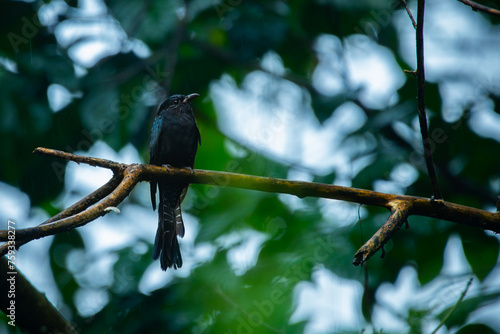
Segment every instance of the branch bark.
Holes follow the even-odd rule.
[[[417,29],[417,25],[409,8],[406,2],[406,0],[401,0],[405,8],[408,15],[412,22],[412,24],[415,30]]]
[[[398,231],[403,223],[407,222],[410,206],[409,202],[401,201],[397,200],[392,203],[393,207],[391,214],[388,219],[378,231],[355,253],[353,260],[353,265],[358,265],[366,261],[388,242],[394,233]]]
[[[122,164],[107,160],[81,156],[45,148],[38,148],[33,152],[40,155],[55,157],[114,170],[114,175],[108,183],[66,210],[35,227],[16,230],[15,248],[18,248],[27,242],[82,226],[97,218],[106,214],[121,203],[128,195],[138,182],[165,178],[172,182],[186,181],[193,183],[258,190],[267,192],[291,194],[302,198],[308,196],[334,199],[387,208],[392,212],[383,227],[355,254],[353,262],[356,266],[365,261],[383,246],[412,214],[446,220],[500,233],[500,212],[491,212],[444,201],[412,196],[389,194],[366,190],[311,182],[306,182],[213,171],[180,169],[172,167],[168,169],[157,166],[142,164]],[[0,255],[5,255],[10,244],[7,242],[0,246]],[[0,241],[8,241],[8,231],[2,230],[0,234]]]
[[[473,11],[481,11],[495,16],[499,16],[500,18],[500,10],[495,9],[476,3],[472,1],[466,0],[457,0],[471,7]]]

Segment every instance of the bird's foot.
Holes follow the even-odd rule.
[[[161,165],[167,169],[167,171],[170,171],[170,167],[172,167],[172,166],[168,164],[163,164],[165,165]]]
[[[185,166],[187,167],[183,167],[189,170],[192,175],[194,172],[192,167],[188,166]]]
[[[443,199],[442,198],[436,199],[434,195],[432,195],[430,201],[431,203],[439,206],[443,206],[445,203]]]

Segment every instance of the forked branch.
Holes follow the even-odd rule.
[[[297,181],[212,171],[180,169],[172,167],[168,169],[157,166],[142,164],[122,164],[107,160],[81,156],[45,148],[38,148],[33,152],[40,155],[50,156],[110,169],[115,173],[110,181],[94,192],[52,218],[35,227],[16,230],[16,238],[14,246],[8,238],[8,231],[0,231],[0,241],[6,241],[0,248],[0,255],[5,255],[9,247],[18,248],[29,241],[80,227],[114,210],[128,195],[138,182],[165,178],[173,182],[180,181],[218,186],[242,188],[277,193],[291,194],[300,197],[318,197],[334,199],[387,208],[392,212],[388,220],[381,228],[355,255],[353,262],[356,266],[365,261],[383,246],[411,215],[425,216],[468,225],[500,233],[500,213],[487,211],[448,202],[419,197],[389,194],[360,189],[318,183]]]

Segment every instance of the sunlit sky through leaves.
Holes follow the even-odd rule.
[[[312,180],[313,175],[336,174],[335,184],[350,186],[353,176],[372,163],[372,158],[359,159],[355,157],[373,150],[373,138],[360,136],[355,140],[346,141],[346,136],[360,129],[367,121],[366,113],[354,103],[346,102],[337,107],[329,118],[322,122],[317,119],[311,107],[311,97],[299,86],[282,77],[288,71],[279,54],[271,50],[259,61],[263,70],[249,73],[240,85],[228,74],[212,80],[209,96],[203,97],[212,100],[216,109],[219,129],[229,138],[266,156],[290,166],[289,179]],[[426,74],[429,81],[438,83],[443,100],[443,117],[450,122],[460,118],[463,107],[473,101],[479,101],[469,123],[477,134],[500,141],[500,115],[494,111],[487,92],[500,89],[500,27],[493,28],[481,15],[470,15],[470,8],[448,1],[427,1],[425,36]],[[358,98],[367,107],[376,109],[391,108],[399,99],[396,91],[410,78],[400,70],[392,52],[366,36],[354,33],[343,40],[331,35],[322,35],[314,42],[319,62],[313,73],[313,86],[324,95],[338,95],[354,88]],[[88,287],[78,293],[76,301],[80,313],[85,316],[93,315],[106,305],[109,297],[100,290],[110,282],[105,278],[116,259],[105,255],[109,250],[127,246],[141,245],[146,240],[153,240],[156,229],[156,214],[150,207],[147,184],[141,184],[132,194],[134,201],[118,216],[112,213],[79,230],[92,251],[84,261],[96,261],[95,271],[78,277]],[[142,41],[128,38],[124,30],[106,11],[106,6],[99,0],[80,1],[79,19],[64,21],[55,27],[57,42],[64,47],[78,41],[68,51],[77,72],[84,76],[87,70],[104,57],[131,50],[140,58],[147,58],[152,53]],[[357,330],[360,321],[362,288],[357,282],[341,278],[323,268],[317,268],[311,282],[303,282],[297,285],[295,293],[297,307],[289,322],[308,320],[307,333],[322,333],[336,325],[335,330]],[[185,263],[181,271],[161,272],[158,263],[153,262],[140,283],[141,292],[149,293],[178,276],[188,275],[197,264],[211,260],[217,247],[229,248],[238,242],[245,241],[228,253],[228,260],[237,275],[241,275],[254,265],[266,235],[249,230],[231,234],[207,244],[193,245],[199,226],[196,217],[186,213],[184,217],[188,234],[180,241]],[[110,177],[110,171],[69,163],[66,172],[65,189],[56,204],[67,207],[105,183]],[[49,248],[50,238],[25,245],[21,250],[24,260],[18,265],[39,289],[46,292],[50,300],[57,304],[60,299],[47,275],[34,274],[37,269],[49,273],[49,262],[36,256],[42,248]],[[405,268],[394,285],[388,284],[378,291],[380,299],[396,309],[408,304],[410,298],[430,292],[422,290],[413,268]],[[373,190],[403,194],[419,176],[417,170],[406,161],[389,169],[387,179],[374,181]],[[321,200],[321,213],[330,228],[353,224],[358,220],[358,206],[330,200]],[[26,221],[27,196],[2,183],[0,190],[2,220]],[[394,13],[392,24],[398,28],[401,58],[415,67],[415,33],[405,10]],[[130,145],[117,152],[99,140],[88,152],[76,152],[126,163],[143,163],[136,148]],[[67,88],[59,84],[51,84],[47,92],[50,108],[55,112],[64,112],[64,107],[79,96],[71,94]],[[460,244],[450,239],[445,254],[445,269],[451,271],[467,266]],[[404,330],[405,322],[379,308],[373,316],[373,323],[385,330]],[[42,7],[39,14],[42,23],[48,26],[65,7],[64,1],[52,1]],[[415,117],[414,127],[396,123],[394,130],[419,146],[419,130]],[[293,209],[300,208],[302,199],[281,194],[279,199]],[[43,215],[35,212],[30,215],[29,224],[34,225],[43,220]],[[433,286],[440,287],[445,283],[438,281]],[[444,296],[446,305],[453,301]],[[363,208],[359,212],[363,218],[366,214]],[[413,12],[415,2],[410,2]]]

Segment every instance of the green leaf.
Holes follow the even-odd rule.
[[[490,327],[484,324],[469,324],[459,329],[456,333],[459,334],[474,334],[478,333],[491,334],[495,334],[498,332],[496,331]]]
[[[473,272],[481,281],[484,280],[493,269],[497,266],[500,246],[498,238],[494,236],[488,235],[482,230],[475,228],[463,228],[461,232],[462,243],[465,255],[469,264],[472,268]],[[479,246],[477,240],[481,240]]]

